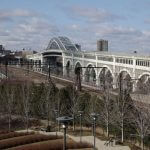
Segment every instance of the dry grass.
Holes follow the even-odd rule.
[[[20,133],[22,132],[18,133],[19,132],[9,132],[11,133],[5,132],[7,133],[0,134],[0,140],[8,139],[11,138],[23,136],[30,135],[34,134],[34,132],[27,132],[29,133],[25,132]]]
[[[37,134],[32,134],[34,135],[29,135],[18,137],[11,138],[9,139],[1,140],[0,143],[0,149],[7,149],[12,147],[16,147],[16,146],[28,144],[33,143],[39,142],[41,141],[52,140],[60,138],[61,138],[63,137],[49,136]]]
[[[0,135],[10,133],[15,131],[2,130],[1,132],[0,130]]]
[[[42,142],[31,144],[26,145],[13,148],[9,149],[10,150],[63,150],[63,140],[61,139],[57,139],[59,140],[52,140],[44,142]],[[68,140],[67,143],[67,149],[80,149],[87,148],[91,148],[92,146],[86,143],[78,143],[71,140]]]

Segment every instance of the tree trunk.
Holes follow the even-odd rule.
[[[11,116],[9,114],[9,121],[8,119],[9,123],[8,127],[9,129],[9,133],[11,129]]]
[[[30,117],[26,116],[26,129],[28,133],[29,123],[29,119],[28,118]]]
[[[124,140],[124,120],[122,118],[121,128],[122,138],[121,139],[123,140],[121,140],[123,144]]]
[[[49,114],[48,112],[47,121],[47,126],[49,126]]]
[[[107,131],[107,137],[109,137],[109,113],[107,111],[107,125],[106,123],[107,128],[106,133]]]
[[[141,149],[144,150],[144,139],[142,135],[141,140]]]
[[[106,128],[107,137],[109,137],[109,121],[107,121],[107,130]]]
[[[75,131],[75,115],[73,115],[73,131]]]
[[[47,126],[49,126],[49,122],[50,118],[49,119],[50,112],[49,111],[50,107],[49,109],[49,103],[48,106],[48,112],[47,116],[48,114],[47,119],[48,123],[47,121]]]

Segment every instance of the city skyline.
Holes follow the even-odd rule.
[[[111,0],[104,0],[106,1],[98,0],[89,1],[83,0],[45,0],[44,2],[41,0],[29,0],[31,1],[17,0],[10,1],[8,0],[1,0],[0,11],[0,41],[6,48],[11,49],[20,49],[22,48],[38,50],[43,50],[47,45],[50,39],[55,36],[66,36],[70,38],[74,43],[78,43],[82,45],[82,50],[96,50],[96,42],[100,39],[104,39],[109,41],[109,51],[116,52],[124,52],[128,53],[130,52],[137,51],[140,53],[146,53],[150,54],[150,14],[149,9],[150,5],[150,1],[146,0],[141,1],[131,0],[121,1],[123,0],[115,0],[115,2]]]

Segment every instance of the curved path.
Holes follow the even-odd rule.
[[[129,150],[131,149],[127,146],[116,145],[110,146],[106,146],[105,143],[107,141],[103,141],[97,138],[96,139],[96,146],[97,150]],[[83,142],[87,142],[88,143],[93,144],[93,136],[83,136],[82,139]],[[56,132],[49,132],[37,131],[38,133],[48,135],[56,135]],[[67,136],[77,142],[80,142],[80,137],[78,137],[72,136],[67,134]],[[57,132],[57,135],[62,135],[63,137],[63,133],[61,132]],[[34,130],[29,130],[32,131]],[[26,131],[25,129],[24,131]]]

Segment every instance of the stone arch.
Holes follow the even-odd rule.
[[[74,64],[75,68],[79,66],[80,67],[82,67],[82,63],[80,61],[76,61],[75,66]]]
[[[75,63],[74,73],[77,74],[77,73],[78,69],[77,71],[78,67],[83,67],[82,66],[81,63],[78,61]],[[83,72],[83,69],[81,68],[79,69],[80,73],[81,76]]]
[[[113,74],[111,69],[107,66],[102,66],[105,68],[103,68],[99,71],[98,78],[98,85],[102,88],[107,88],[112,89],[113,87]]]
[[[71,60],[68,60],[65,67],[66,67],[66,73],[67,77],[70,77],[72,67],[71,62]]]
[[[119,74],[122,72],[127,72],[130,76],[131,78],[132,76],[132,75],[130,71],[124,68],[123,70],[122,68],[119,72]]]
[[[111,72],[113,79],[114,77],[114,75],[111,68],[109,66],[105,65],[103,65],[100,70],[99,69],[98,76],[99,76],[103,68],[105,68],[110,71],[110,74]]]
[[[90,63],[88,64],[87,64],[87,68],[85,68],[84,77],[85,77],[85,82],[91,82],[91,83],[96,83],[96,71],[95,71],[95,68],[92,68],[92,67],[94,67],[94,65]],[[89,67],[89,68],[88,67]],[[91,68],[90,67],[91,67]]]
[[[138,76],[138,80],[139,79],[144,75],[146,75],[150,76],[150,72],[146,72],[142,73],[142,74]]]
[[[125,69],[124,69],[120,71],[118,76],[117,79],[117,88],[122,91],[124,91],[131,92],[133,89],[133,84],[131,80],[132,80],[131,77],[131,75],[129,71]]]
[[[137,81],[136,84],[136,91],[140,92],[141,93],[146,94],[150,92],[150,73],[149,72],[145,72],[139,76]]]

